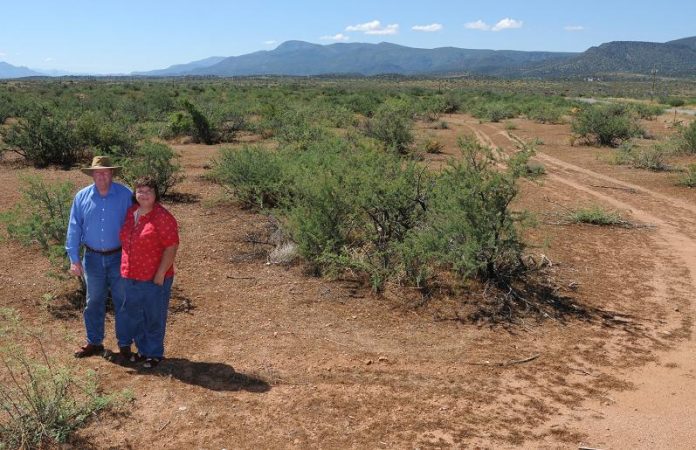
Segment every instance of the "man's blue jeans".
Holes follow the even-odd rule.
[[[151,281],[141,281],[129,279],[124,279],[126,299],[125,306],[130,333],[134,340],[140,354],[147,357],[162,358],[164,354],[164,342],[168,309],[173,281],[173,277],[167,277],[162,286],[157,285]]]
[[[115,313],[115,329],[119,347],[131,345],[127,340],[127,324],[124,318],[123,310],[124,296],[124,288],[123,281],[120,275],[121,253],[107,255],[86,251],[84,255],[82,263],[84,270],[87,294],[84,316],[88,344],[99,345],[103,343],[105,333],[104,328],[107,295],[110,289]]]

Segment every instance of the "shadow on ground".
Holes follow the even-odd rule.
[[[232,366],[222,363],[192,361],[181,358],[166,358],[155,370],[145,369],[140,366],[135,368],[135,372],[141,374],[151,374],[159,376],[169,376],[185,383],[202,387],[215,391],[245,391],[257,393],[268,392],[271,388],[270,384],[263,379],[242,373],[236,372]]]

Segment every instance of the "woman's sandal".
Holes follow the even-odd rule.
[[[143,364],[143,367],[148,369],[153,368],[154,368],[161,362],[161,358],[149,357],[148,356]]]

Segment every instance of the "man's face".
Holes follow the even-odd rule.
[[[95,183],[98,189],[102,190],[106,190],[109,188],[112,181],[112,175],[113,177],[112,169],[96,169],[92,171],[92,176]]]

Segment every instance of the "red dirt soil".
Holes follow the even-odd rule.
[[[250,235],[263,238],[269,233],[268,217],[239,209],[221,189],[202,178],[218,150],[216,146],[176,145],[187,179],[175,188],[185,201],[164,204],[181,222],[181,242],[166,344],[167,359],[152,373],[116,365],[98,357],[73,361],[68,354],[84,339],[80,314],[67,306],[64,295],[75,290],[75,284],[45,277],[50,264],[35,251],[7,241],[0,246],[0,306],[17,309],[27,324],[42,328],[48,353],[69,363],[95,370],[105,391],[132,390],[135,398],[124,414],[104,414],[77,433],[73,446],[102,448],[489,448],[690,448],[696,440],[696,363],[692,333],[696,279],[696,191],[674,186],[673,173],[655,173],[607,164],[606,159],[613,149],[570,146],[568,125],[543,125],[516,118],[514,130],[461,115],[448,115],[446,130],[432,130],[421,124],[419,134],[433,136],[444,145],[442,154],[425,156],[434,168],[457,153],[456,136],[474,133],[478,139],[510,153],[518,140],[540,139],[536,159],[548,173],[537,182],[523,180],[517,208],[535,213],[539,225],[526,232],[527,252],[537,261],[551,261],[545,275],[558,286],[556,293],[584,306],[605,311],[604,319],[568,315],[565,319],[527,320],[515,325],[483,325],[460,319],[476,300],[476,293],[440,293],[424,304],[416,304],[414,294],[392,285],[382,297],[350,279],[330,281],[306,275],[301,265],[284,266],[267,264],[268,245],[250,243]],[[624,219],[641,226],[629,228],[568,224],[560,219],[567,210],[593,204],[620,211]],[[0,163],[0,210],[18,201],[19,176],[37,172],[14,161]],[[78,171],[43,170],[42,176],[86,185],[90,180]],[[644,123],[659,139],[672,133],[666,118]],[[112,317],[108,317],[106,345],[115,348]],[[58,298],[47,308],[44,293]]]

